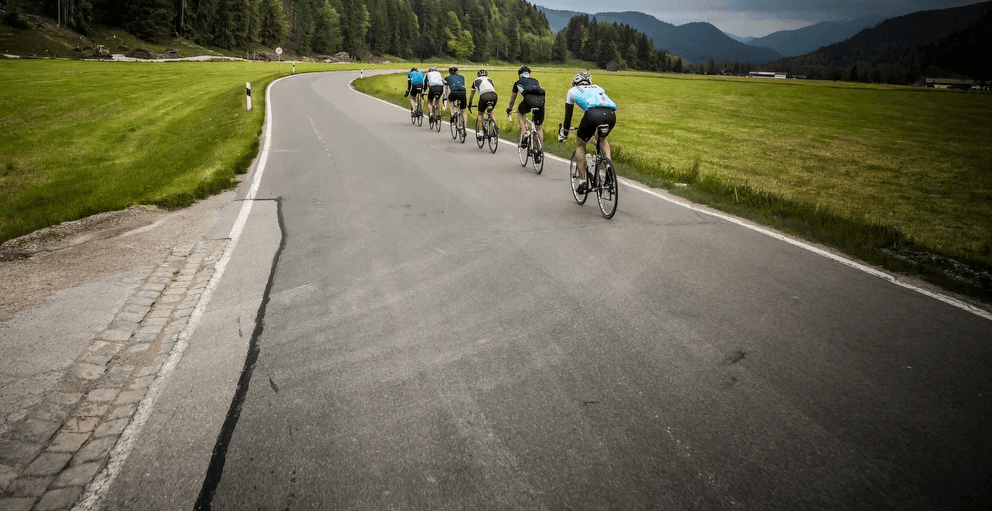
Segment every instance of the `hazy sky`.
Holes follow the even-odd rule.
[[[606,12],[638,11],[653,15],[662,21],[676,25],[699,21],[711,23],[721,30],[735,35],[760,37],[777,31],[795,29],[821,22],[851,19],[867,15],[881,15],[886,18],[923,10],[943,9],[978,3],[978,0],[709,0],[608,0],[530,0],[535,4],[554,9],[592,13]]]

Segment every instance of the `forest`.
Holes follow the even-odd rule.
[[[563,40],[552,33],[544,16],[533,6],[521,0],[7,0],[7,12],[44,15],[86,36],[95,24],[121,28],[144,40],[159,41],[179,37],[207,46],[243,51],[284,46],[301,55],[326,55],[344,52],[362,61],[372,55],[422,59],[443,55],[480,62],[490,60],[541,62],[565,60]]]

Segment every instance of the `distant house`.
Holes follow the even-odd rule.
[[[933,88],[951,89],[970,90],[976,87],[979,83],[973,80],[938,78],[926,78],[926,86]]]
[[[763,78],[782,79],[787,79],[788,77],[787,73],[777,72],[769,72],[753,71],[748,74],[749,77]]]

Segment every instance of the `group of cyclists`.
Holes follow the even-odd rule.
[[[408,74],[406,96],[410,98],[411,111],[415,112],[420,97],[426,91],[431,122],[441,122],[442,98],[461,110],[463,125],[467,124],[466,105],[471,111],[475,94],[479,95],[476,137],[483,137],[482,125],[484,117],[496,107],[498,97],[495,86],[485,69],[479,69],[476,80],[472,83],[468,99],[465,79],[455,66],[448,68],[449,76],[443,78],[436,66],[432,66],[425,75],[414,66]],[[599,126],[608,125],[600,133],[600,149],[606,158],[610,157],[608,136],[616,124],[616,104],[601,86],[592,84],[592,75],[587,71],[581,71],[572,78],[572,87],[566,92],[564,121],[558,135],[559,142],[565,142],[571,129],[574,106],[578,105],[584,112],[576,130],[577,138],[575,158],[580,178],[577,193],[586,193],[586,146],[595,134]],[[526,114],[533,113],[532,121],[539,135],[538,143],[543,144],[544,137],[543,126],[545,118],[545,92],[537,79],[533,78],[529,67],[523,65],[518,71],[518,80],[512,85],[510,98],[506,113],[510,115],[519,95],[521,99],[516,110],[520,133],[525,133]]]

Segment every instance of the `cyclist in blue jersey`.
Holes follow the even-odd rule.
[[[408,82],[407,89],[404,95],[410,98],[411,112],[416,111],[416,103],[415,101],[423,91],[424,79],[424,75],[414,66],[408,74]]]
[[[458,73],[457,67],[453,66],[449,68],[449,76],[444,79],[446,92],[446,97],[449,104],[449,109],[453,109],[453,105],[457,104],[460,109],[463,122],[463,126],[467,125],[466,94],[465,78]]]
[[[524,66],[518,70],[518,80],[513,84],[509,101],[509,105],[506,111],[509,116],[513,108],[518,93],[523,96],[517,111],[517,116],[521,137],[526,131],[525,116],[530,113],[532,109],[537,108],[532,119],[539,136],[542,148],[544,139],[543,124],[545,113],[545,92],[536,79],[530,76],[530,67]]]
[[[440,122],[441,116],[441,99],[443,95],[445,82],[441,74],[435,66],[431,66],[424,77],[424,85],[428,93],[427,98],[431,122]]]
[[[565,102],[565,116],[563,125],[558,137],[559,142],[564,142],[567,138],[571,124],[574,107],[576,103],[584,112],[577,130],[577,142],[575,154],[575,158],[579,173],[580,182],[576,191],[581,194],[586,192],[586,145],[595,134],[598,126],[605,124],[609,126],[605,134],[600,136],[600,145],[603,157],[610,158],[610,147],[607,138],[609,133],[615,126],[617,105],[611,100],[602,87],[592,84],[591,74],[587,71],[581,71],[573,77],[571,89],[567,92]]]

